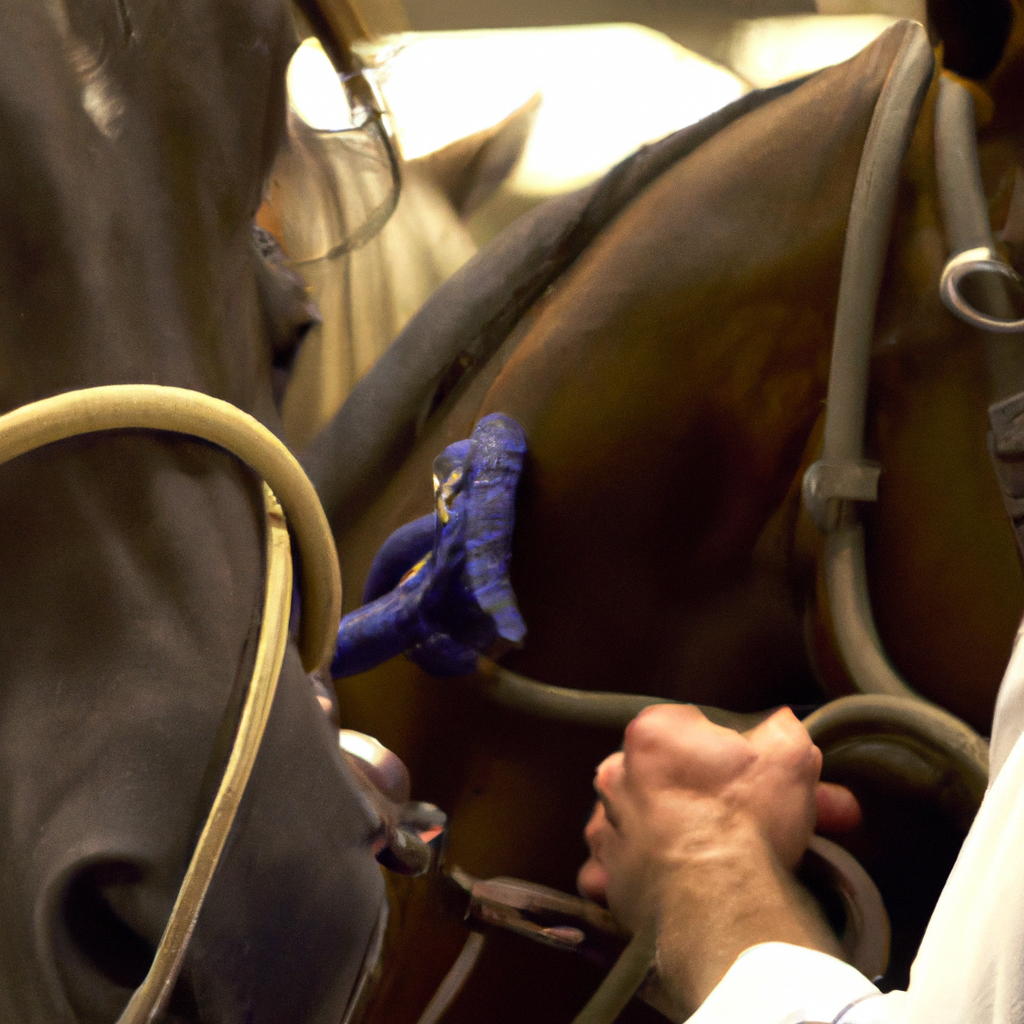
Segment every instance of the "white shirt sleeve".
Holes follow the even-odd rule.
[[[1024,1022],[1024,696],[1024,646],[1020,633],[999,693],[994,723],[989,788],[938,902],[913,965],[909,990],[883,995],[855,969],[822,953],[781,943],[755,945],[740,956],[700,1008],[689,1019],[689,1024],[930,1024],[1018,1024]]]
[[[806,1022],[824,1022],[828,1024],[901,1024],[904,993],[883,994],[855,968],[824,953],[780,942],[758,944],[741,954],[719,984],[688,1020],[688,1024],[802,1024]]]

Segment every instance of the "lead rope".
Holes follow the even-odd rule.
[[[635,934],[592,997],[574,1019],[572,1024],[610,1024],[615,1021],[637,991],[655,968],[656,946],[653,925],[648,932],[646,927]]]
[[[312,483],[288,448],[258,420],[227,402],[187,389],[155,385],[126,384],[96,387],[64,393],[34,402],[0,416],[0,464],[50,443],[85,434],[114,430],[133,429],[173,432],[205,440],[230,452],[252,468],[270,487],[287,513],[302,559],[302,616],[297,643],[306,672],[313,672],[332,657],[340,616],[342,596],[340,571],[330,528]]]
[[[133,995],[116,1024],[151,1024],[162,1011],[172,991],[200,911],[249,778],[263,736],[286,647],[292,596],[292,562],[288,529],[281,504],[287,508],[303,560],[303,609],[299,645],[306,671],[317,669],[331,655],[340,617],[341,579],[331,532],[312,483],[283,443],[257,420],[228,403],[197,392],[153,385],[115,385],[69,392],[26,405],[0,417],[0,464],[53,442],[85,434],[111,430],[136,429],[176,432],[208,441],[239,457],[262,477],[266,522],[266,582],[262,623],[253,673],[228,763],[147,976]]]

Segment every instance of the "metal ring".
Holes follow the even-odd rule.
[[[975,273],[991,273],[1005,278],[1024,290],[1024,282],[1019,275],[1009,264],[998,258],[995,252],[985,245],[956,253],[946,264],[940,279],[940,295],[945,306],[958,317],[969,324],[980,329],[998,333],[1015,333],[1024,331],[1024,318],[1011,320],[991,316],[981,312],[968,302],[959,290],[960,283],[967,275]]]

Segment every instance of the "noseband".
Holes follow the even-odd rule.
[[[259,750],[284,657],[292,598],[292,563],[286,511],[302,557],[302,613],[298,644],[304,667],[311,672],[331,657],[341,610],[341,577],[332,535],[315,489],[296,459],[273,433],[251,416],[228,403],[198,392],[178,388],[139,384],[105,386],[70,392],[31,403],[0,417],[0,465],[52,442],[108,430],[138,429],[179,433],[211,442],[242,460],[262,477],[266,520],[266,582],[262,621],[254,668],[229,760],[147,976],[133,995],[116,1024],[149,1024],[161,1014],[177,978],[185,952]]]

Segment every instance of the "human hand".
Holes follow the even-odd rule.
[[[744,735],[712,724],[692,705],[662,705],[647,709],[627,727],[622,750],[606,759],[597,770],[595,784],[600,800],[585,833],[592,854],[579,873],[579,889],[591,898],[604,899],[622,924],[635,931],[648,926],[659,936],[659,962],[666,962],[664,936],[671,933],[670,961],[679,961],[683,976],[677,979],[682,1005],[696,1006],[742,950],[759,941],[793,941],[834,952],[833,940],[791,877],[816,825],[832,832],[851,827],[859,821],[859,809],[850,791],[818,782],[822,756],[792,712],[784,708]],[[717,951],[709,960],[706,947]]]
[[[815,828],[825,832],[844,832],[860,823],[860,811],[854,796],[844,787],[818,781],[822,756],[790,709],[781,709],[755,728],[743,734],[713,724],[693,705],[658,705],[645,710],[627,726],[622,750],[610,756],[598,767],[594,782],[600,798],[585,832],[592,855],[579,872],[579,888],[584,895],[606,903],[609,874],[604,861],[633,846],[639,835],[626,838],[607,816],[611,805],[621,805],[612,816],[630,831],[644,834],[656,861],[672,857],[671,848],[682,830],[755,825],[782,866],[791,870],[798,863]]]

